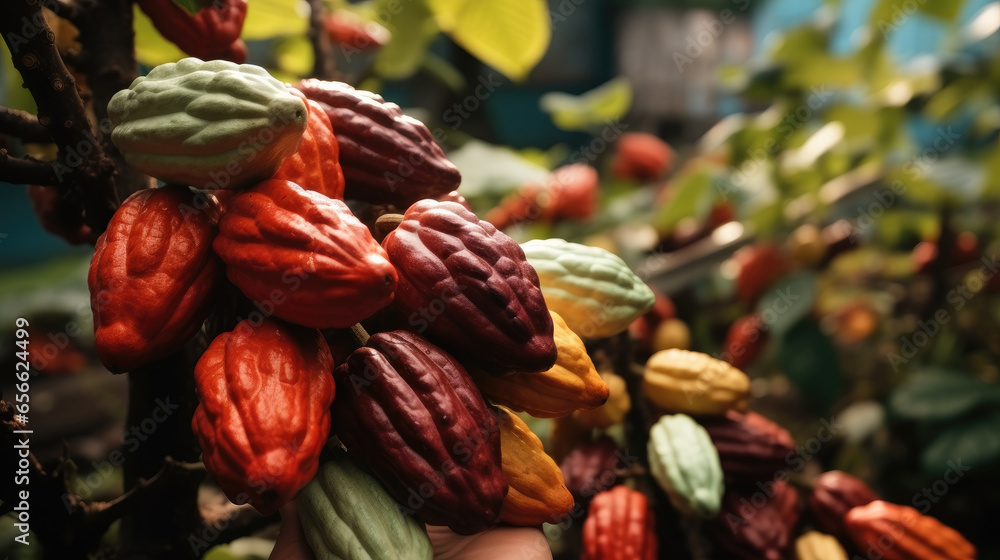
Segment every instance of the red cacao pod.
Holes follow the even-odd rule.
[[[730,364],[739,369],[744,370],[758,358],[762,352],[768,339],[767,324],[766,326],[756,312],[748,315],[741,317],[734,322],[727,333],[724,344],[724,354]]]
[[[302,93],[290,87],[292,93],[302,98],[306,103],[309,113],[306,127],[295,153],[287,157],[271,179],[289,181],[297,184],[305,189],[321,193],[329,198],[343,200],[344,196],[345,181],[339,161],[339,147],[330,122],[326,114],[316,102],[306,99]]]
[[[835,470],[823,473],[816,479],[808,501],[809,508],[819,527],[824,532],[840,537],[844,537],[844,517],[849,510],[855,507],[866,505],[879,499],[878,495],[861,480],[845,472]]]
[[[128,198],[116,212],[95,246],[88,277],[95,331],[95,343],[100,359],[110,371],[117,373],[130,370],[179,350],[198,330],[211,309],[221,275],[220,263],[212,251],[212,243],[217,233],[218,208],[212,200],[185,186],[171,185],[160,188],[139,191]]]
[[[654,334],[657,328],[662,322],[676,317],[676,309],[672,301],[665,294],[654,288],[650,287],[654,293],[655,299],[653,307],[642,316],[638,318],[629,325],[629,331],[632,338],[644,352],[652,352]]]
[[[458,188],[461,178],[459,171],[447,158],[423,123],[404,115],[397,104],[385,102],[382,97],[369,92],[356,90],[345,83],[307,79],[294,85],[309,98],[319,103],[329,117],[340,147],[340,161],[346,181],[345,197],[379,204],[392,203],[403,208],[423,198],[435,198]]]
[[[654,528],[655,520],[645,495],[624,486],[617,486],[594,496],[583,529],[583,560],[653,560],[657,557],[658,541]]]
[[[248,4],[247,0],[219,0],[209,3],[193,14],[173,0],[138,0],[139,6],[150,18],[161,35],[189,55],[207,60],[220,59],[241,63],[246,59],[246,45],[239,37],[241,33],[246,15]]]
[[[400,275],[394,305],[416,330],[459,357],[492,373],[506,373],[510,371],[541,372],[555,365],[557,352],[553,334],[553,322],[544,301],[535,270],[527,261],[520,246],[512,239],[456,203],[425,200],[410,206],[399,226],[384,238],[383,246]]]
[[[774,282],[784,274],[788,263],[786,258],[775,246],[767,244],[742,247],[734,254],[733,258],[738,266],[738,271],[735,284],[737,296],[744,302],[752,303]]]
[[[386,44],[391,38],[391,34],[385,27],[374,21],[364,19],[349,10],[336,10],[326,15],[323,21],[323,27],[332,44],[339,46],[346,52],[354,53],[376,49]]]
[[[84,206],[78,199],[74,200],[66,196],[70,194],[68,190],[50,186],[28,185],[27,190],[28,198],[38,221],[46,231],[63,239],[73,245],[78,245],[95,242],[98,236],[86,224],[84,218]]]
[[[219,225],[219,234],[214,244],[215,250],[226,264],[228,279],[267,313],[300,325],[318,328],[346,328],[371,315],[392,302],[397,273],[388,261],[385,252],[344,203],[304,189],[294,183],[278,180],[267,180],[232,198]]]
[[[561,220],[587,220],[596,213],[598,199],[599,177],[596,169],[586,163],[576,163],[561,167],[553,171],[544,185],[540,185],[532,183],[524,186],[505,198],[500,204],[486,215],[485,219],[501,230],[517,223],[526,223],[536,221],[551,223]]]
[[[270,514],[293,498],[297,492],[311,480],[317,471],[320,452],[328,439],[330,428],[330,406],[334,399],[333,360],[320,332],[265,318],[258,327],[251,319],[239,323],[234,330],[217,336],[197,363],[195,375],[200,401],[192,420],[192,428],[201,446],[206,467],[234,503],[251,503],[262,514]]]
[[[844,517],[844,529],[855,545],[871,558],[880,558],[886,560],[975,560],[977,549],[958,532],[932,517],[922,515],[914,508],[877,500],[865,505],[852,508]]]
[[[645,133],[624,133],[618,141],[616,148],[616,152],[612,166],[614,174],[619,177],[640,180],[653,180],[663,176],[672,166],[674,158],[674,153],[670,146],[659,138],[651,134]]]
[[[755,482],[773,479],[778,472],[789,466],[785,458],[794,451],[795,443],[788,431],[764,417],[753,412],[742,414],[733,410],[728,410],[723,418],[705,418],[702,422],[718,451],[722,469],[727,478],[737,482]]]
[[[573,449],[560,465],[566,486],[578,503],[586,503],[599,493],[609,489],[617,481],[616,468],[626,466],[621,464],[620,457],[621,452],[614,440],[607,436],[603,436],[592,442],[588,442]]]
[[[799,515],[797,490],[783,480],[775,480],[763,489],[753,494],[745,494],[729,489],[724,496],[719,517],[712,522],[711,531],[716,543],[734,557],[744,560],[781,560],[785,550],[790,546]]]
[[[482,532],[497,523],[508,486],[501,469],[501,450],[499,426],[468,374],[454,358],[416,334],[404,330],[374,334],[365,346],[352,353],[345,364],[337,368],[334,376],[341,388],[333,409],[338,436],[353,457],[378,478],[394,498],[429,525],[445,525],[461,535]]]

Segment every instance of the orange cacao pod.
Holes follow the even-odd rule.
[[[742,247],[732,256],[738,266],[738,271],[735,283],[736,293],[740,300],[749,303],[753,302],[774,282],[784,274],[787,266],[787,260],[784,256],[775,246],[767,244]]]
[[[527,184],[508,196],[495,208],[486,215],[485,220],[493,224],[499,229],[504,229],[516,223],[526,223],[537,221],[551,223],[561,220],[587,220],[596,213],[598,200],[599,178],[596,168],[584,163],[575,163],[558,168],[552,172],[544,185]]]
[[[755,482],[773,479],[776,473],[789,466],[785,458],[794,451],[795,443],[788,431],[766,418],[753,412],[741,413],[731,410],[726,412],[725,418],[705,418],[701,420],[718,451],[723,472],[728,479],[738,482]]]
[[[645,133],[624,133],[618,141],[613,164],[613,171],[616,176],[638,180],[653,180],[659,178],[669,171],[672,166],[674,158],[674,153],[670,146],[659,138],[651,134]]]
[[[604,404],[593,409],[584,409],[576,410],[572,415],[573,419],[582,426],[590,428],[605,429],[622,421],[630,410],[632,405],[626,382],[622,377],[610,372],[605,372],[600,375],[608,389],[608,397]]]
[[[100,359],[110,371],[117,373],[128,371],[177,351],[195,334],[210,311],[221,274],[218,260],[211,250],[217,231],[218,209],[212,200],[185,186],[172,185],[161,188],[142,190],[129,197],[115,213],[106,231],[98,240],[90,265],[88,279],[95,330],[95,342]]]
[[[617,560],[621,559],[650,560],[657,558],[658,542],[654,529],[654,517],[645,494],[623,486],[617,486],[594,496],[583,529],[583,560]]]
[[[194,372],[200,401],[192,420],[192,428],[201,446],[206,467],[234,503],[250,503],[264,515],[275,512],[313,478],[318,468],[320,451],[327,441],[330,429],[330,406],[334,398],[333,361],[326,343],[319,332],[266,318],[258,327],[250,319],[239,323],[233,331],[218,335],[198,362]]]
[[[731,555],[742,560],[781,560],[792,539],[799,516],[797,490],[783,480],[774,480],[755,493],[749,494],[728,490],[723,498],[720,514],[712,523],[711,530],[716,542]]]
[[[845,472],[835,470],[823,473],[816,479],[808,501],[809,508],[820,529],[827,533],[840,537],[844,536],[844,517],[849,510],[855,507],[866,505],[878,499],[878,495],[861,480]]]
[[[845,532],[859,549],[868,554],[868,558],[881,558],[885,560],[975,560],[977,549],[958,532],[932,517],[922,515],[914,508],[877,500],[865,505],[852,508],[844,517]]]
[[[530,526],[557,522],[570,513],[574,505],[574,499],[564,484],[562,472],[553,460],[543,450],[541,441],[520,418],[506,408],[497,407],[492,410],[498,421],[500,429],[502,468],[510,488],[504,500],[500,516],[505,523],[522,526]]]
[[[724,344],[724,354],[728,362],[738,369],[744,370],[758,358],[764,348],[768,338],[767,327],[757,313],[751,313],[736,320],[731,326],[726,336]]]
[[[297,184],[305,189],[318,192],[332,199],[344,200],[345,179],[339,161],[339,147],[328,116],[316,102],[306,99],[304,95],[293,88],[289,88],[293,94],[303,99],[308,109],[307,125],[299,143],[297,151],[286,158],[271,179],[289,181]]]
[[[228,202],[226,213],[220,222],[214,248],[225,263],[228,279],[265,312],[299,325],[318,328],[346,328],[370,316],[391,302],[396,281],[396,272],[385,253],[364,225],[356,219],[345,203],[304,189],[289,181],[269,180],[237,195]]]

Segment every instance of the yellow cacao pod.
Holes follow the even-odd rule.
[[[553,367],[541,373],[515,373],[506,377],[498,377],[483,372],[471,371],[474,379],[484,394],[492,401],[520,412],[525,412],[537,418],[550,418],[566,416],[578,409],[591,409],[602,406],[609,397],[609,389],[596,370],[581,339],[572,331],[558,314],[550,311],[554,327],[554,338],[557,350],[557,360]]]
[[[545,522],[555,523],[570,513],[574,505],[574,499],[565,485],[561,469],[544,451],[540,440],[521,419],[505,407],[493,407],[500,427],[502,469],[509,485],[509,490],[504,500],[500,516],[502,521],[511,525],[526,526],[540,525]]]
[[[622,421],[630,410],[632,405],[625,380],[620,376],[610,372],[601,373],[602,379],[609,389],[608,400],[602,405],[596,408],[588,410],[578,410],[573,413],[573,419],[583,427],[590,428],[605,429]]]
[[[796,560],[848,560],[847,553],[841,545],[836,537],[816,531],[811,531],[802,535],[796,540],[795,544]]]
[[[669,349],[655,353],[646,363],[643,382],[643,392],[651,402],[669,412],[679,412],[694,415],[722,415],[729,409],[745,411],[749,397],[749,379],[746,374],[727,363],[702,353],[678,349]]]

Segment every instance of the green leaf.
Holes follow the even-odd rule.
[[[957,465],[973,468],[988,464],[1000,457],[1000,410],[982,419],[956,426],[941,433],[931,441],[922,453],[922,467],[928,476],[940,476],[945,471]]]
[[[912,373],[893,393],[890,400],[890,405],[895,414],[905,419],[939,422],[951,420],[964,415],[989,402],[1000,402],[1000,385],[988,385],[966,374],[958,372],[938,370],[925,370]]]
[[[314,64],[314,54],[311,42],[307,37],[299,35],[283,39],[276,45],[274,56],[278,71],[298,77],[308,76],[312,72]]]
[[[706,169],[702,169],[694,173],[677,178],[673,183],[673,192],[669,200],[663,206],[654,220],[654,227],[662,232],[670,232],[683,218],[695,214],[701,205],[701,201],[714,196],[712,188],[713,184],[711,173]]]
[[[308,10],[303,10],[300,0],[253,0],[249,5],[241,36],[244,40],[261,40],[284,36],[305,35],[308,29]]]
[[[175,45],[164,38],[154,27],[151,20],[135,4],[134,11],[135,47],[137,60],[141,63],[148,66],[155,66],[169,62],[174,62],[188,56]]]
[[[781,278],[760,298],[757,308],[758,313],[768,326],[771,336],[780,337],[812,310],[817,295],[817,275],[811,271],[802,271]]]
[[[820,412],[825,412],[836,400],[840,390],[842,375],[836,350],[830,340],[820,329],[815,319],[805,318],[787,331],[780,341],[779,354],[779,363],[786,376],[796,385],[803,396],[813,405],[820,407]]]
[[[379,19],[391,33],[391,39],[379,52],[374,64],[374,72],[384,79],[398,80],[410,77],[420,68],[424,61],[428,47],[440,30],[431,12],[423,1],[414,1],[407,4],[404,9],[399,9],[399,0],[379,0],[374,7],[374,14],[392,14],[391,18]]]
[[[611,80],[593,89],[578,96],[557,92],[546,93],[540,100],[540,106],[543,111],[549,113],[555,125],[564,130],[589,130],[596,126],[603,126],[609,121],[619,121],[628,111],[631,106],[633,94],[631,84],[627,79],[619,77]]]
[[[522,81],[541,59],[547,50],[551,37],[551,28],[547,5],[544,0],[507,0],[502,2],[475,0],[426,0],[440,27],[458,44],[485,63],[495,68],[509,78],[516,81]]]

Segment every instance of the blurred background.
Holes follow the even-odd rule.
[[[336,79],[379,93],[425,123],[464,175],[460,190],[481,217],[492,213],[518,241],[556,236],[617,252],[670,304],[633,328],[637,364],[657,349],[684,347],[731,359],[736,342],[750,349],[741,364],[753,380],[754,408],[788,429],[804,447],[827,425],[837,426],[833,438],[803,452],[807,474],[838,468],[859,476],[888,500],[921,508],[960,531],[980,548],[980,558],[1000,558],[1000,290],[1000,2],[985,0],[577,0],[479,2],[459,20],[443,18],[432,0],[327,1]],[[86,275],[92,247],[71,244],[43,228],[23,187],[3,184],[0,201],[0,365],[14,369],[14,319],[27,316],[31,324],[33,449],[42,461],[67,454],[79,468],[78,491],[83,498],[110,498],[122,493],[120,474],[88,478],[123,440],[128,379],[104,371],[94,354]],[[249,60],[291,83],[314,72],[306,3],[293,0],[251,0],[243,36],[249,47]],[[599,205],[593,210],[532,219],[517,208],[534,186],[552,183],[552,170],[575,162],[597,169]],[[136,8],[137,53],[143,69],[184,57]],[[32,111],[34,107],[5,51],[0,76],[0,105]],[[218,547],[217,558],[267,555],[267,539],[257,548]],[[956,482],[940,483],[957,461],[968,468]],[[14,530],[8,517],[0,525],[0,543],[8,542]],[[741,342],[733,324],[756,325]],[[46,146],[24,145],[16,147],[44,157]],[[19,559],[25,552],[11,544],[0,552]],[[3,377],[3,395],[13,395],[13,376]],[[541,420],[532,426],[544,438],[549,428]]]

